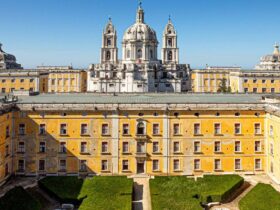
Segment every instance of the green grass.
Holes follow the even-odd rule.
[[[240,176],[234,175],[225,175],[223,176],[204,176],[204,178],[201,178],[196,181],[193,179],[189,179],[185,177],[157,177],[150,181],[150,188],[151,192],[152,206],[153,210],[198,210],[203,209],[200,204],[202,202],[215,202],[221,201],[225,199],[229,196],[231,192],[242,185],[243,180]]]
[[[280,193],[275,190],[271,185],[263,184],[257,184],[244,198],[243,197],[239,203],[239,206],[240,210],[280,210]]]
[[[40,202],[35,199],[26,191],[21,187],[16,187],[6,193],[0,200],[0,209],[7,210],[39,210],[41,209],[41,205]]]
[[[48,177],[40,181],[40,186],[48,192],[54,195],[62,201],[77,204],[81,204],[79,208],[81,210],[90,210],[94,209],[103,210],[130,210],[132,205],[132,200],[133,180],[125,177],[96,177],[90,178],[83,180],[76,177]]]

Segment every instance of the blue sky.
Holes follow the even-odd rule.
[[[72,63],[74,67],[83,68],[90,64],[99,62],[102,30],[107,22],[109,14],[111,16],[118,32],[118,42],[120,48],[124,30],[135,22],[135,14],[137,6],[137,0],[18,0],[0,0],[1,22],[0,37],[4,50],[15,55],[20,63],[26,68],[33,68],[39,65],[68,65]],[[280,5],[280,0],[156,0],[143,0],[143,7],[145,11],[145,19],[148,24],[157,31],[158,39],[160,43],[159,51],[161,47],[162,33],[170,13],[179,36],[180,58],[180,63],[190,63],[193,68],[204,68],[206,64],[228,66],[238,65],[244,68],[252,68],[259,61],[259,57],[272,52],[274,41],[280,42],[279,11]]]

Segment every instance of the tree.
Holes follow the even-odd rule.
[[[231,93],[231,87],[229,86],[227,86],[227,79],[223,78],[220,84],[219,85],[218,91],[216,92],[223,93]]]

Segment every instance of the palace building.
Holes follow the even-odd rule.
[[[93,92],[168,92],[186,92],[190,86],[189,74],[190,76],[190,67],[186,64],[179,64],[179,50],[177,42],[177,33],[173,24],[170,18],[163,33],[162,46],[162,61],[158,57],[158,41],[156,32],[148,25],[145,22],[144,11],[140,3],[137,11],[135,23],[125,31],[122,42],[122,60],[118,59],[117,36],[117,32],[110,18],[103,32],[102,37],[101,59],[100,64],[91,65],[88,74],[88,91]]]

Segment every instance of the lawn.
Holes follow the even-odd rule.
[[[133,180],[125,177],[98,177],[88,178],[84,180],[76,177],[48,177],[40,181],[40,186],[48,192],[54,195],[63,202],[68,202],[76,204],[80,204],[79,210],[90,210],[94,209],[105,210],[120,210],[118,209],[127,210],[131,210],[132,200]]]
[[[225,175],[223,176],[204,176],[204,178],[200,178],[196,181],[185,177],[157,177],[154,179],[150,180],[150,188],[151,192],[152,206],[153,210],[198,210],[203,209],[200,203],[203,202],[218,202],[228,198],[231,192],[238,188],[243,184],[243,180],[240,176],[234,175]]]
[[[40,202],[35,199],[26,191],[21,187],[16,187],[6,193],[0,200],[0,209],[7,210],[39,210],[41,209],[41,205]]]
[[[263,184],[258,184],[240,201],[239,206],[240,210],[280,210],[280,193],[274,189],[271,185]]]

